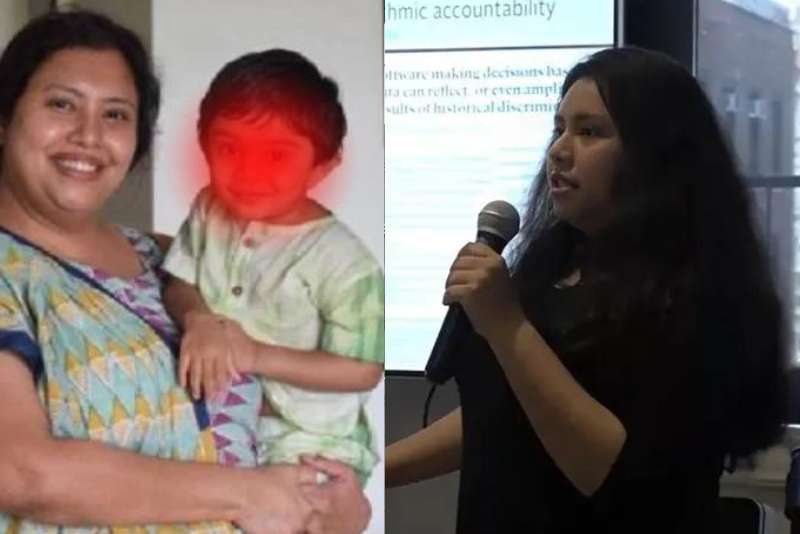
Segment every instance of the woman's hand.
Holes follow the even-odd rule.
[[[363,492],[360,484],[352,469],[344,464],[317,456],[303,456],[302,465],[324,474],[328,480],[321,484],[314,482],[304,485],[304,494],[313,507],[315,512],[307,528],[309,534],[357,534],[365,530],[371,516],[371,507]]]
[[[210,397],[227,387],[233,379],[239,379],[238,371],[234,365],[232,351],[227,334],[229,321],[222,316],[203,312],[191,312],[186,319],[186,329],[181,342],[178,376],[181,387],[189,388],[194,399],[199,399],[201,395]]]
[[[489,247],[481,243],[468,243],[459,252],[451,268],[447,279],[443,303],[447,305],[458,302],[464,309],[477,333],[488,340],[502,328],[525,320],[517,292],[514,290],[507,267],[503,258]]]
[[[269,467],[252,470],[251,482],[244,511],[236,522],[240,528],[249,534],[295,534],[307,532],[313,516],[313,508],[303,489],[316,481],[317,469],[306,465],[275,465]]]

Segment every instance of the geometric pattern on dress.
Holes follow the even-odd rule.
[[[174,355],[168,345],[147,324],[125,307],[61,262],[22,239],[0,230],[0,331],[21,335],[38,350],[42,372],[37,381],[38,393],[50,421],[53,435],[62,438],[95,440],[150,456],[189,461],[217,462],[217,454],[210,431],[199,428],[193,404],[184,390],[176,384]],[[0,513],[0,531],[37,532],[111,532],[111,527],[76,529],[44,525]],[[169,526],[176,532],[234,532],[233,526],[224,522]],[[129,531],[155,533],[165,527],[150,525]]]
[[[209,410],[210,426],[218,453],[220,463],[231,466],[248,467],[256,466],[258,419],[263,397],[260,384],[251,375],[242,375],[238,381],[234,381],[230,387],[222,392],[219,396],[206,401]]]

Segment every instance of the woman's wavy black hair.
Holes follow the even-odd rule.
[[[564,275],[579,250],[586,268],[605,282],[600,301],[620,329],[637,314],[655,312],[660,317],[671,317],[670,332],[695,339],[707,395],[709,431],[717,433],[718,445],[730,458],[745,457],[779,439],[787,412],[785,319],[763,247],[758,237],[747,191],[717,122],[713,108],[697,81],[683,66],[663,54],[633,47],[601,50],[571,68],[562,87],[561,99],[579,78],[594,81],[621,138],[624,158],[611,190],[616,203],[613,223],[601,234],[590,239],[556,217],[552,207],[543,163],[531,190],[518,245],[512,259],[512,270],[523,291],[534,294]]]
[[[140,40],[134,33],[100,14],[82,10],[70,12],[52,12],[33,19],[16,34],[6,47],[0,57],[0,124],[7,124],[11,120],[17,101],[25,90],[30,79],[38,68],[56,52],[71,48],[87,48],[95,50],[116,50],[123,56],[132,74],[139,99],[137,127],[137,144],[132,160],[132,167],[150,150],[160,103],[160,90],[159,83],[153,72],[150,57]]]

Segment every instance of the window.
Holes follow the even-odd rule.
[[[762,138],[761,126],[764,119],[763,108],[763,100],[755,93],[750,95],[749,101],[748,126],[748,145],[749,149],[747,170],[752,177],[760,174],[761,160],[761,136]]]
[[[723,89],[723,99],[720,106],[722,113],[722,126],[727,136],[730,143],[734,143],[736,136],[736,118],[738,111],[738,103],[736,89],[732,87],[727,87]]]
[[[800,373],[800,241],[800,166],[800,142],[796,102],[800,86],[795,80],[800,80],[797,30],[800,26],[800,0],[698,0],[697,58],[696,71],[705,87],[717,89],[709,92],[719,115],[720,123],[727,135],[751,189],[755,214],[768,252],[779,293],[784,300],[792,325],[790,329],[793,360]],[[792,421],[800,422],[799,413],[792,416]]]
[[[779,175],[786,173],[789,170],[784,166],[783,155],[783,149],[784,133],[783,126],[784,122],[782,101],[774,100],[771,104],[771,112],[769,117],[771,121],[772,127],[772,174]]]

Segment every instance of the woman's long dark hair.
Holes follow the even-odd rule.
[[[746,456],[777,441],[787,414],[786,397],[784,318],[762,245],[758,239],[747,191],[718,125],[712,106],[696,81],[684,67],[662,54],[633,47],[598,51],[569,71],[561,91],[561,98],[578,79],[593,79],[621,138],[624,156],[612,192],[616,203],[613,223],[600,235],[589,239],[554,215],[543,163],[532,188],[512,270],[524,293],[537,293],[566,273],[578,249],[582,251],[583,265],[604,281],[600,301],[606,315],[621,327],[642,311],[668,318],[668,332],[694,339],[707,403],[706,419],[722,450],[733,458]]]

